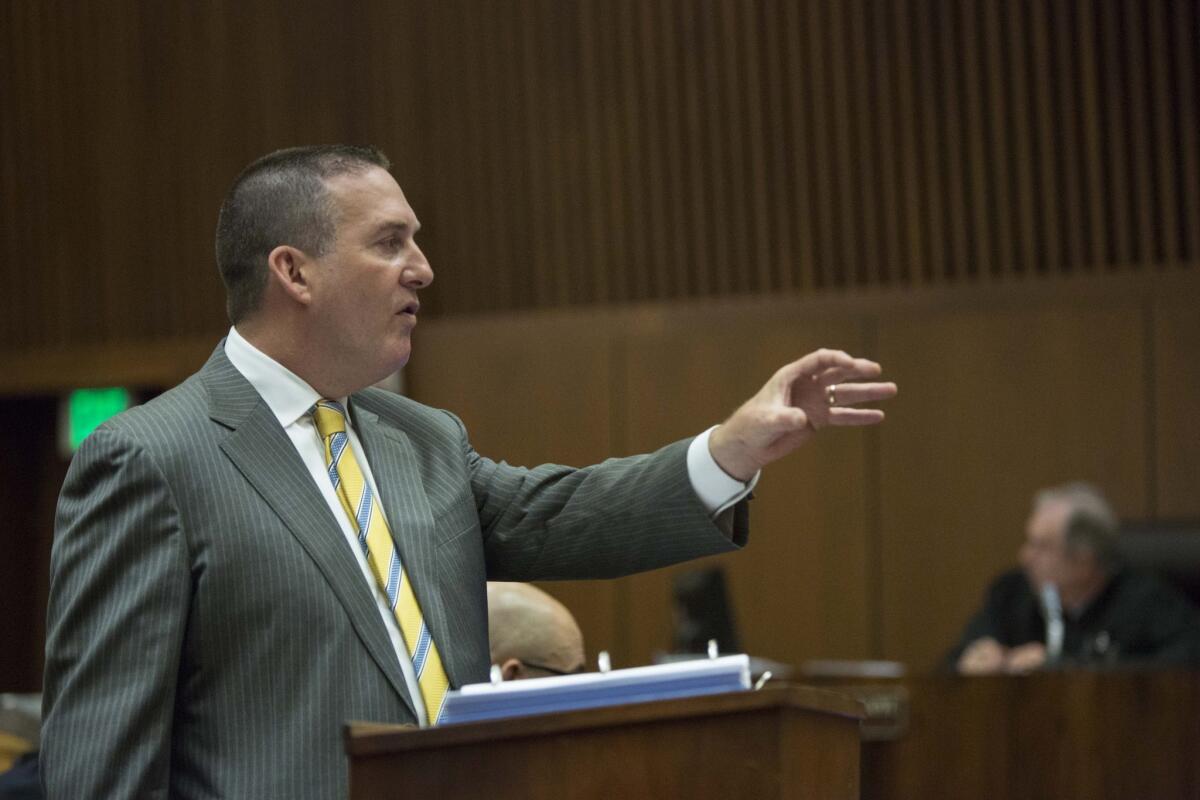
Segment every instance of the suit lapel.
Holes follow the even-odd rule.
[[[233,429],[220,444],[221,449],[280,518],[319,569],[346,612],[359,639],[415,716],[415,711],[395,653],[379,615],[378,607],[339,528],[294,446],[265,402],[225,357],[222,344],[201,373],[209,390],[211,418]]]
[[[460,648],[452,647],[447,638],[449,627],[446,610],[438,592],[439,578],[434,520],[422,480],[415,451],[408,436],[402,430],[380,423],[377,415],[355,405],[352,409],[355,425],[377,485],[395,545],[400,553],[401,562],[411,581],[425,621],[440,652],[451,686],[460,686],[464,675],[454,657]]]

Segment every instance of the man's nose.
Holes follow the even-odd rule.
[[[434,273],[427,259],[418,248],[415,255],[411,258],[402,271],[402,280],[405,286],[412,289],[423,289],[429,286],[434,280]]]

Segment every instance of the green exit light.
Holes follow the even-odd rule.
[[[103,422],[130,407],[130,394],[125,388],[114,387],[75,390],[70,394],[68,403],[69,443],[71,451],[77,449],[82,441]]]

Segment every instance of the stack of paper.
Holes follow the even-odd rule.
[[[448,692],[439,725],[496,719],[745,690],[750,688],[749,656],[737,655],[597,673],[558,676],[492,684],[473,684]]]

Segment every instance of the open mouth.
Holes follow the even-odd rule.
[[[408,315],[415,317],[419,310],[420,306],[419,302],[413,302],[405,305],[398,313]]]

